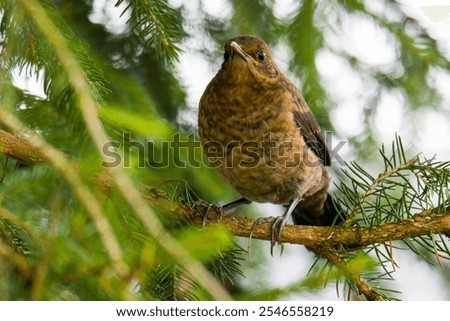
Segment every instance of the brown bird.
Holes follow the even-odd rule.
[[[254,36],[242,35],[230,39],[225,46],[224,61],[219,71],[207,87],[200,101],[199,120],[199,132],[203,148],[211,164],[216,168],[223,178],[244,197],[224,206],[222,210],[230,210],[238,205],[255,201],[285,205],[287,209],[283,215],[272,219],[272,248],[280,236],[287,219],[292,215],[294,223],[300,225],[329,225],[340,222],[341,219],[328,191],[330,178],[325,166],[332,164],[324,137],[316,120],[302,96],[291,81],[283,75],[276,65],[269,49],[264,41]]]

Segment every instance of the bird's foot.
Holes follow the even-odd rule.
[[[230,211],[234,209],[238,206],[244,204],[248,204],[251,202],[245,198],[241,198],[229,203],[222,206],[217,205],[208,203],[208,202],[202,200],[195,202],[194,207],[199,204],[206,205],[207,209],[205,213],[203,218],[202,227],[204,228],[206,224],[208,215],[211,209],[216,209],[219,213],[219,222],[223,221],[222,220],[223,214]]]
[[[280,240],[283,228],[287,221],[286,217],[283,215],[284,216],[279,216],[274,219],[271,229],[271,254],[273,257],[273,249],[276,243],[277,243],[282,246],[280,242]],[[281,252],[282,255],[283,250],[283,246]]]
[[[209,214],[212,209],[218,211],[219,213],[219,222],[223,221],[222,220],[223,215],[224,211],[223,207],[215,204],[212,204],[202,200],[195,202],[193,207],[195,208],[196,206],[201,205],[205,206],[205,204],[207,208],[203,216],[202,221],[202,228],[205,228],[208,218]]]
[[[202,228],[205,228],[207,221],[209,213],[211,210],[211,209],[215,210],[219,212],[219,222],[223,221],[222,220],[223,214],[224,212],[223,207],[215,204],[208,204],[208,207],[203,217],[202,224]]]
[[[279,216],[277,217],[263,217],[259,218],[253,223],[252,228],[250,232],[250,235],[249,242],[252,236],[252,235],[256,228],[256,226],[262,223],[270,222],[272,223],[271,230],[271,248],[270,252],[273,257],[273,250],[276,243],[282,245],[279,241],[281,236],[282,230],[284,226],[286,223],[286,218],[283,216]]]
[[[257,226],[260,224],[268,222],[273,222],[275,219],[275,217],[261,217],[257,219],[256,219],[253,224],[251,229],[248,241],[247,250],[249,258],[251,258],[251,240],[254,232]]]

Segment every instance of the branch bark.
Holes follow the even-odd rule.
[[[383,296],[375,289],[359,274],[347,268],[347,262],[337,254],[337,250],[343,247],[349,249],[363,248],[371,244],[399,240],[437,233],[441,233],[450,237],[450,211],[445,213],[429,215],[429,211],[424,211],[407,220],[370,227],[352,227],[340,226],[330,227],[285,225],[279,242],[304,245],[317,254],[327,259],[333,264],[341,269],[345,274],[358,288],[361,293],[369,300],[379,301],[384,300]],[[271,222],[265,222],[257,225],[252,233],[254,220],[225,214],[221,217],[218,209],[210,208],[208,215],[208,222],[221,222],[227,226],[233,234],[243,237],[251,237],[256,239],[271,240]],[[200,211],[190,208],[183,208],[183,212],[194,223],[199,225],[203,224],[203,214],[208,208],[208,204],[200,204]]]
[[[31,145],[28,141],[17,136],[11,134],[0,129],[0,152],[21,162],[25,164],[31,164],[44,161],[45,157],[43,157],[37,149]]]
[[[443,213],[430,215],[427,210],[415,215],[411,218],[400,222],[388,223],[372,227],[352,227],[336,226],[332,227],[312,226],[285,225],[280,240],[281,243],[301,244],[316,250],[329,249],[336,248],[341,246],[347,248],[362,248],[375,243],[383,243],[388,241],[399,240],[437,233],[441,233],[450,237],[450,211]],[[243,237],[250,237],[254,221],[244,217],[237,217],[223,213],[221,222],[227,226],[233,234]],[[252,234],[253,239],[270,240],[271,236],[271,222],[264,222],[257,225]],[[207,204],[200,204],[200,211],[188,208],[183,209],[185,215],[189,217],[194,224],[202,224],[203,214],[207,209]],[[219,211],[213,208],[209,211],[208,218],[209,222],[218,222],[220,217]]]

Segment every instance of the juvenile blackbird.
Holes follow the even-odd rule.
[[[244,197],[224,206],[223,210],[228,210],[238,205],[255,201],[285,205],[287,209],[283,215],[273,219],[272,232],[272,249],[281,234],[282,228],[291,214],[296,225],[331,225],[341,220],[328,192],[330,177],[325,167],[330,165],[331,161],[324,137],[317,122],[302,96],[291,81],[283,75],[276,65],[267,44],[256,36],[242,35],[230,39],[225,46],[224,60],[220,70],[207,87],[200,101],[199,118],[199,132],[203,148],[212,166],[216,168],[223,178]]]

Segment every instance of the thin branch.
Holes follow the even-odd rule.
[[[369,301],[384,301],[384,298],[374,289],[370,285],[370,284],[357,273],[348,268],[345,260],[338,256],[333,250],[327,250],[317,254],[319,254],[326,258],[333,264],[338,267],[343,271],[347,278],[351,279],[353,282]]]
[[[13,131],[18,133],[25,134],[29,143],[40,155],[44,156],[46,161],[66,179],[73,189],[79,200],[83,204],[95,225],[114,267],[119,275],[123,276],[127,274],[128,268],[122,258],[123,254],[119,244],[108,221],[103,214],[101,207],[95,196],[91,193],[89,189],[81,180],[75,167],[64,154],[50,145],[39,136],[30,130],[3,106],[0,106],[0,123],[9,128]]]
[[[16,252],[8,245],[6,245],[0,238],[0,257],[4,262],[8,262],[12,266],[14,271],[24,278],[26,281],[31,281],[34,272],[32,267],[27,259]]]
[[[341,226],[331,227],[285,225],[280,243],[300,244],[311,247],[318,243],[327,247],[343,246],[348,247],[361,248],[376,243],[381,243],[437,233],[441,233],[450,237],[450,212],[430,215],[427,210],[407,220],[370,227],[345,227]],[[0,144],[4,141],[8,141],[8,149],[0,150],[7,155],[17,159],[29,163],[36,159],[35,155],[39,155],[39,161],[43,161],[44,155],[40,155],[38,150],[27,141],[4,131],[0,131]],[[233,234],[243,237],[249,237],[254,221],[246,218],[223,214],[222,221],[230,230]],[[251,238],[265,240],[270,240],[270,221],[258,225]],[[107,193],[111,188],[111,175],[97,175],[95,179],[100,188]],[[203,216],[198,211],[187,208],[181,208],[185,215],[191,218],[194,223],[201,223]],[[217,221],[220,215],[212,208],[208,217],[210,221]],[[156,198],[144,191],[144,198]],[[409,167],[416,162],[411,161],[404,165]],[[165,196],[157,195],[159,201]],[[19,146],[17,150],[10,146]]]
[[[353,219],[361,208],[363,202],[364,203],[367,198],[374,192],[378,185],[389,177],[397,173],[402,170],[410,168],[418,161],[418,158],[416,157],[397,167],[389,171],[380,174],[372,183],[365,193],[360,197],[359,201],[350,212],[350,214],[348,215],[344,224],[348,226],[351,224]]]
[[[287,243],[304,245],[313,249],[328,248],[336,248],[340,246],[357,249],[366,247],[371,244],[389,242],[387,241],[400,240],[438,233],[444,234],[450,237],[450,212],[430,215],[428,210],[415,215],[407,220],[370,227],[356,227],[336,226],[332,227],[312,226],[285,225],[280,239],[280,243]],[[255,221],[244,217],[237,217],[223,213],[221,222],[235,235],[249,238]],[[201,210],[191,209],[185,206],[179,210],[195,224],[202,225],[203,214],[206,209],[206,205],[199,205]],[[251,236],[254,239],[271,240],[271,222],[264,222],[257,225]],[[208,222],[219,222],[220,213],[213,208],[209,211],[208,218]]]
[[[21,162],[25,164],[32,164],[38,162],[43,162],[44,158],[37,149],[32,146],[28,141],[17,136],[11,134],[0,129],[0,152]]]
[[[286,225],[280,238],[280,243],[302,244],[317,254],[324,257],[343,271],[347,278],[351,280],[368,300],[384,300],[383,296],[375,289],[358,273],[347,268],[347,262],[336,253],[339,248],[358,249],[363,248],[371,244],[382,243],[436,233],[440,233],[450,236],[450,212],[430,216],[428,210],[404,221],[371,227],[349,227],[343,226],[329,227]],[[212,207],[208,213],[209,222],[215,222],[221,220],[234,235],[265,240],[271,240],[271,222],[259,223],[252,233],[254,221],[247,218],[233,216],[225,214],[221,217],[219,212]],[[199,225],[203,224],[203,214],[207,207],[206,203],[201,210],[183,207],[181,212],[190,218],[192,222]]]
[[[21,0],[22,6],[48,41],[54,48],[56,56],[67,74],[70,83],[73,87],[84,121],[92,139],[100,155],[106,157],[102,152],[103,146],[108,142],[108,138],[100,123],[98,112],[99,106],[92,96],[89,84],[85,77],[85,73],[64,38],[37,0]],[[155,213],[144,200],[130,178],[121,167],[108,168],[115,184],[128,203],[147,229],[150,234],[167,253],[173,257],[191,273],[205,289],[217,300],[231,300],[230,295],[203,265],[192,257],[186,249],[181,246],[169,232],[165,229]]]

